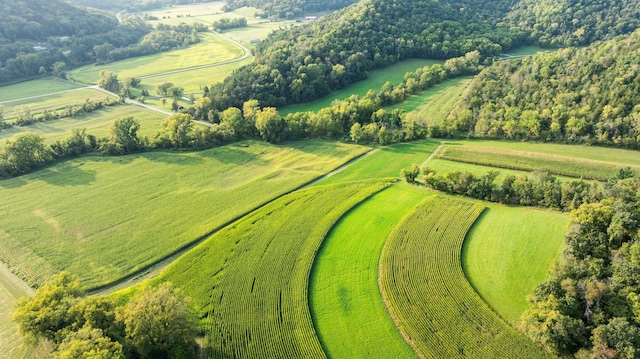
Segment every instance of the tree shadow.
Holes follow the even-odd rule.
[[[74,161],[60,164],[41,170],[37,179],[38,179],[54,186],[63,187],[86,186],[96,181],[96,171],[92,170],[85,170],[82,168],[86,161],[78,162]]]

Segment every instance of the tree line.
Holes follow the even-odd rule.
[[[357,2],[357,0],[230,0],[225,3],[224,11],[231,11],[246,6],[256,7],[264,11],[267,16],[273,16],[279,18],[292,18],[295,16],[303,15],[305,11],[309,12],[337,10]]]
[[[55,359],[96,358],[121,359],[126,358],[196,358],[195,338],[198,333],[197,320],[190,306],[189,300],[183,297],[181,293],[168,284],[142,290],[132,298],[120,304],[111,298],[98,296],[86,296],[77,277],[65,271],[55,276],[36,291],[33,297],[24,297],[18,300],[12,317],[21,332],[30,342],[49,341],[54,349],[50,356]]]

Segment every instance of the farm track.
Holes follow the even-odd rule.
[[[443,147],[445,143],[444,141],[440,141],[440,143],[436,149],[426,158],[424,162],[421,163],[420,167],[421,169],[425,166],[434,158],[439,155],[439,154]]]

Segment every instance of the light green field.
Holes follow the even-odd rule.
[[[396,178],[400,177],[400,173],[403,168],[409,168],[414,164],[419,165],[425,161],[438,145],[437,141],[426,141],[403,143],[378,148],[375,152],[372,152],[365,157],[359,160],[342,171],[320,181],[319,184],[337,183],[377,178]]]
[[[405,341],[393,322],[381,297],[378,285],[378,264],[381,252],[388,235],[406,213],[427,197],[434,194],[406,185],[395,185],[375,195],[359,205],[342,218],[329,233],[316,257],[310,280],[310,304],[311,312],[320,341],[328,357],[337,358],[411,358],[417,356]]]
[[[91,88],[84,88],[71,91],[55,93],[41,96],[21,99],[2,103],[4,107],[4,117],[9,123],[13,120],[17,118],[16,113],[16,107],[21,106],[25,106],[30,109],[32,115],[40,114],[43,110],[56,111],[62,110],[66,107],[84,103],[86,101],[99,101],[111,97],[104,92]]]
[[[528,340],[505,322],[481,299],[467,281],[462,269],[460,253],[468,230],[484,209],[483,205],[442,196],[430,197],[408,215],[394,230],[388,239],[383,250],[380,263],[380,285],[383,295],[396,324],[406,337],[411,338],[411,345],[421,357],[438,358],[542,358],[546,355]]]
[[[472,285],[484,300],[506,320],[512,323],[516,323],[528,306],[526,296],[532,293],[535,287],[548,278],[548,271],[552,263],[559,260],[569,219],[569,214],[521,207],[513,207],[484,203],[488,208],[474,225],[468,235],[463,248],[462,262],[465,273]]]
[[[200,33],[201,42],[182,49],[178,49],[151,55],[123,60],[99,66],[91,65],[79,68],[70,72],[69,77],[80,82],[95,84],[98,80],[100,70],[104,69],[117,74],[119,79],[125,79],[131,77],[140,77],[199,66],[218,63],[238,58],[244,54],[243,50],[235,44],[214,33]]]
[[[6,269],[0,263],[0,294],[0,351],[5,359],[21,359],[34,357],[35,353],[23,342],[23,338],[18,331],[17,325],[11,320],[11,315],[14,311],[13,303],[18,299],[24,296],[28,295],[23,289],[18,286],[9,278],[10,274],[5,273]]]
[[[366,147],[319,141],[304,141],[285,146],[274,146],[259,142],[243,142],[206,151],[186,153],[155,152],[119,157],[86,156],[60,163],[28,175],[0,181],[0,259],[18,272],[31,284],[40,284],[55,272],[67,270],[80,276],[84,285],[90,288],[108,283],[151,264],[215,229],[274,198],[318,177],[365,151]]]
[[[125,116],[132,116],[139,122],[141,127],[138,134],[141,136],[151,136],[160,128],[160,124],[163,119],[167,117],[166,115],[137,106],[131,105],[117,105],[119,106],[106,107],[98,111],[92,113],[45,122],[38,122],[28,126],[22,127],[17,126],[0,131],[0,148],[4,143],[3,139],[7,139],[20,132],[32,132],[44,135],[46,143],[52,143],[58,140],[62,140],[68,136],[73,128],[86,128],[88,133],[92,134],[99,138],[108,137],[108,130],[111,125],[117,118]]]
[[[417,95],[413,95],[395,107],[403,109],[411,113],[407,115],[414,117],[419,123],[439,121],[447,118],[447,117],[471,82],[472,77],[460,77],[448,80],[440,84]]]
[[[362,97],[371,89],[378,91],[382,88],[383,84],[388,81],[394,84],[398,84],[402,82],[406,73],[422,67],[432,65],[438,63],[442,63],[442,61],[423,59],[409,59],[382,69],[378,69],[370,72],[367,79],[350,85],[327,96],[309,103],[290,105],[277,110],[284,116],[290,113],[311,111],[316,112],[325,107],[329,107],[333,101],[337,99],[341,100],[349,97],[354,94],[356,94]]]
[[[4,102],[29,97],[46,95],[52,93],[71,90],[82,86],[81,85],[55,78],[49,78],[45,79],[40,79],[23,82],[11,85],[0,86],[0,102]]]
[[[545,49],[538,46],[521,46],[501,55],[500,58],[506,59],[514,57],[520,57],[533,55],[540,52],[546,51],[550,51],[549,49]]]
[[[206,327],[212,357],[283,358],[321,358],[325,356],[315,332],[308,304],[309,276],[315,255],[328,232],[348,210],[386,186],[381,180],[327,186],[312,187],[289,194],[255,211],[217,233],[168,267],[156,281],[168,281],[177,285],[192,299]]]

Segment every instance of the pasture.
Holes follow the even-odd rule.
[[[108,130],[111,125],[117,118],[125,116],[132,116],[139,122],[141,127],[138,134],[141,136],[152,136],[160,127],[160,122],[168,116],[163,114],[137,106],[131,105],[117,105],[119,106],[107,107],[91,113],[44,122],[37,122],[28,126],[20,127],[16,126],[11,128],[0,131],[0,148],[3,144],[5,140],[20,132],[31,132],[43,135],[46,143],[52,143],[58,140],[62,140],[68,136],[73,128],[86,128],[88,133],[92,134],[99,138],[109,136]]]
[[[380,147],[374,152],[372,152],[343,170],[319,181],[318,184],[325,184],[346,182],[378,178],[398,178],[402,169],[410,167],[414,164],[422,164],[438,145],[437,142],[427,140],[424,141],[394,144],[395,145]]]
[[[569,219],[568,214],[559,212],[483,203],[488,207],[472,227],[463,246],[462,261],[464,272],[472,285],[484,300],[506,320],[512,323],[517,322],[524,311],[528,308],[526,298],[537,285],[548,279],[548,270],[555,261],[559,260]]]
[[[635,166],[628,163],[624,164],[617,162],[605,161],[573,157],[565,155],[535,152],[520,151],[511,149],[499,148],[477,147],[468,145],[464,146],[445,146],[438,154],[438,158],[451,161],[526,171],[533,171],[544,168],[556,175],[605,181],[617,170],[623,167],[630,166],[636,173],[640,172],[640,166]]]
[[[10,315],[14,312],[13,303],[18,299],[24,296],[32,294],[31,291],[16,285],[14,280],[11,277],[12,275],[0,262],[0,351],[6,359],[19,359],[37,357],[35,352],[24,341],[18,330],[17,325],[12,320]]]
[[[308,305],[308,282],[313,260],[326,235],[334,225],[350,208],[387,186],[382,180],[338,185],[312,187],[292,193],[262,207],[217,233],[168,267],[157,280],[173,282],[192,298],[201,318],[206,323],[207,337],[211,346],[211,355],[215,357],[305,358],[324,358],[325,354],[316,335]]]
[[[432,358],[460,358],[464,357],[485,358],[543,358],[545,354],[500,318],[478,295],[469,284],[462,270],[460,254],[467,232],[485,208],[480,204],[439,196],[428,199],[404,219],[391,234],[383,250],[380,262],[380,285],[384,298],[397,325],[420,356]]]
[[[334,100],[340,100],[345,99],[355,94],[362,97],[371,89],[378,91],[382,88],[383,84],[388,81],[395,85],[401,83],[404,79],[404,75],[410,71],[414,71],[419,68],[443,62],[442,61],[423,59],[410,59],[389,66],[382,69],[373,70],[369,74],[367,79],[357,82],[320,99],[308,103],[289,105],[277,110],[284,116],[290,113],[311,111],[316,112],[325,107],[329,107]]]
[[[21,99],[28,97],[41,96],[64,91],[72,90],[81,87],[81,85],[68,81],[51,77],[53,78],[40,79],[22,82],[10,85],[0,86],[0,103]]]
[[[405,341],[393,322],[381,297],[378,285],[378,265],[382,249],[389,234],[406,213],[427,197],[434,194],[408,185],[398,184],[386,189],[363,202],[345,215],[331,231],[323,243],[318,253],[311,273],[309,299],[312,317],[321,343],[329,358],[408,358],[415,357],[415,353]]]
[[[109,283],[149,265],[259,206],[316,178],[366,151],[366,147],[321,141],[305,141],[283,146],[274,146],[259,142],[243,142],[206,151],[185,153],[155,152],[119,157],[87,156],[59,163],[28,175],[0,181],[0,258],[32,285],[40,284],[55,272],[66,270],[79,275],[86,287],[91,288]]]
[[[200,33],[201,42],[188,47],[150,55],[123,60],[102,65],[89,65],[74,70],[69,73],[69,77],[76,81],[95,85],[99,79],[99,72],[104,69],[117,74],[120,80],[132,77],[141,77],[144,84],[144,77],[167,72],[187,69],[200,66],[220,63],[241,57],[244,53],[242,48],[221,36],[213,33]]]
[[[430,123],[439,121],[447,118],[449,114],[471,82],[472,77],[457,77],[459,78],[450,79],[418,94],[410,96],[401,103],[392,107],[403,109],[410,113],[407,115],[416,119],[418,123]]]

